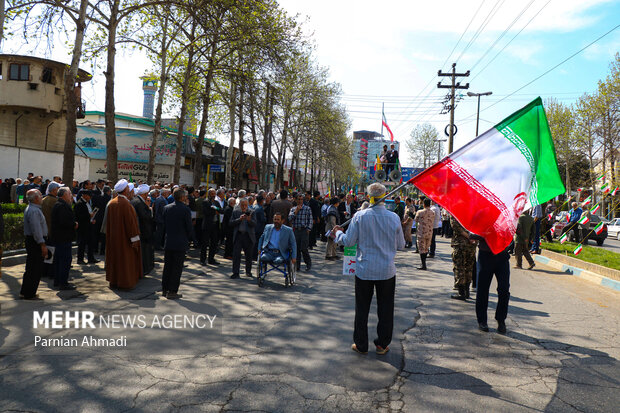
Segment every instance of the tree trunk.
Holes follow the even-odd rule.
[[[195,38],[196,21],[193,19],[190,38],[188,39],[191,43],[188,49],[188,58],[187,65],[185,69],[182,87],[181,106],[180,117],[178,122],[177,139],[173,179],[173,183],[180,184],[180,170],[181,156],[183,148],[183,142],[185,118],[187,114],[189,102],[189,88],[192,75],[195,50],[193,43]]]
[[[255,163],[254,161],[256,176],[259,177],[258,182],[260,187],[263,188],[265,187],[260,183],[262,182],[261,178],[262,167],[261,169],[260,155],[258,147],[258,143],[256,129],[255,113],[254,100],[253,96],[249,96],[249,103],[250,129],[252,137],[252,141],[254,150]]]
[[[206,134],[206,130],[208,122],[209,109],[210,105],[210,96],[211,84],[213,72],[210,67],[206,77],[205,85],[205,89],[202,96],[202,109],[201,122],[196,151],[193,175],[193,184],[195,188],[199,187],[201,183],[201,179],[203,174],[202,169],[202,151]]]
[[[118,154],[116,138],[115,121],[115,103],[114,99],[115,77],[116,34],[118,21],[119,4],[120,0],[114,0],[112,4],[112,9],[109,17],[108,28],[107,68],[105,74],[106,81],[105,96],[105,118],[106,140],[107,151],[106,155],[107,163],[107,178],[114,183],[118,180]]]
[[[168,14],[166,14],[163,27],[163,32],[161,41],[160,58],[161,71],[160,72],[159,83],[158,98],[155,116],[153,133],[151,145],[149,152],[149,159],[147,171],[147,183],[154,183],[154,171],[156,160],[156,148],[158,143],[158,139],[161,132],[161,122],[164,96],[166,88],[168,74],[167,59],[167,36]]]
[[[265,106],[264,127],[264,131],[262,153],[262,162],[261,173],[259,182],[261,182],[261,186],[267,188],[269,184],[269,178],[268,157],[269,135],[270,107],[270,85],[267,81],[266,88]]]
[[[242,82],[240,86],[239,95],[239,112],[238,116],[239,120],[239,126],[238,130],[239,136],[239,171],[236,177],[236,187],[243,187],[243,172],[246,166],[246,161],[244,151],[244,130],[245,126],[243,109],[244,103],[244,96],[245,82]]]
[[[79,63],[81,59],[83,42],[86,26],[86,15],[88,4],[88,0],[81,0],[78,18],[76,25],[76,32],[71,65],[69,69],[65,74],[64,85],[64,90],[66,102],[66,132],[63,156],[63,165],[62,178],[64,182],[70,184],[74,177],[75,153],[75,149],[77,130],[76,124],[77,112],[77,105],[82,103],[77,101],[75,93],[75,85],[79,69]],[[4,7],[4,0],[0,0],[1,7]],[[0,34],[2,27],[2,19],[0,18]],[[3,37],[0,35],[0,42]]]
[[[236,133],[235,128],[236,99],[236,85],[233,77],[231,79],[230,101],[229,104],[229,119],[230,137],[230,141],[227,152],[226,157],[225,184],[227,188],[232,188],[232,163],[234,150],[235,134]]]
[[[1,49],[2,43],[4,39],[3,35],[4,31],[5,10],[5,3],[4,5],[5,0],[0,0],[0,51]]]

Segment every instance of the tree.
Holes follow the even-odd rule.
[[[411,131],[410,138],[404,141],[410,155],[410,161],[416,166],[426,168],[434,163],[435,157],[441,158],[442,154],[442,148],[441,144],[438,140],[439,135],[435,127],[428,123],[418,125]]]
[[[571,194],[572,182],[570,170],[573,164],[584,157],[581,148],[582,148],[580,136],[575,133],[575,118],[570,106],[565,105],[553,98],[550,98],[545,101],[545,109],[552,137],[556,150],[556,154],[561,176],[564,180],[567,193]]]

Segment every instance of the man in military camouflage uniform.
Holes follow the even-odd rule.
[[[453,231],[453,235],[451,243],[453,250],[452,256],[453,262],[453,270],[458,291],[458,293],[453,294],[451,298],[456,299],[465,300],[469,297],[469,289],[472,279],[472,273],[475,260],[476,244],[475,240],[470,239],[470,234],[454,217],[450,217],[450,221]]]

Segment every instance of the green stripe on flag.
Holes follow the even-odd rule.
[[[541,98],[539,97],[525,107],[511,115],[494,127],[517,147],[529,164],[533,174],[529,200],[532,205],[538,205],[566,191],[558,170],[555,149]]]

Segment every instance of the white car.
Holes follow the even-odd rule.
[[[611,238],[615,238],[620,241],[620,218],[614,218],[616,219],[612,219],[608,225],[608,236]]]

